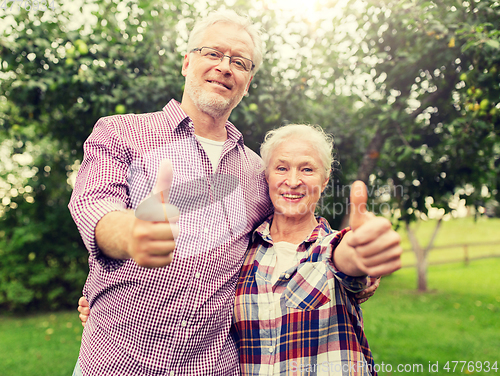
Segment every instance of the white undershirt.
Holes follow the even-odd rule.
[[[212,165],[214,173],[216,171],[218,164],[223,148],[224,142],[207,139],[197,135],[195,135],[199,142],[202,144],[203,148],[207,154],[210,161]]]
[[[274,285],[279,278],[281,274],[292,267],[298,263],[299,255],[297,251],[299,244],[295,244],[283,241],[274,243],[273,247],[276,253],[277,258],[276,262],[271,279],[271,284]]]

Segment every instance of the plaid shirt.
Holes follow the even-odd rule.
[[[362,311],[349,292],[359,292],[374,282],[375,278],[360,277],[356,278],[350,277],[337,270],[332,261],[333,251],[347,231],[334,232],[324,218],[318,218],[319,224],[299,247],[298,252],[302,254],[299,263],[282,274],[274,286],[270,282],[276,259],[270,232],[272,215],[256,229],[242,269],[237,287],[232,331],[239,348],[242,375],[290,375],[294,374],[323,375],[375,375],[373,358],[363,331]]]
[[[215,175],[207,155],[195,137],[193,123],[173,99],[159,112],[136,115],[116,115],[100,119],[84,146],[85,154],[69,206],[72,215],[89,251],[89,275],[83,292],[90,304],[91,313],[83,334],[79,360],[84,375],[126,376],[157,375],[239,375],[238,356],[234,342],[229,334],[231,324],[235,288],[251,232],[270,212],[270,203],[259,157],[244,145],[241,133],[230,123],[226,124],[227,136]],[[97,247],[94,232],[97,222],[107,213],[115,210],[134,209],[153,189],[160,161],[165,158],[172,160],[174,176],[169,201],[180,208],[180,232],[172,265],[151,269],[140,267],[132,260],[116,260],[106,257]]]

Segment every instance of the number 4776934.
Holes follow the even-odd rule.
[[[459,372],[464,372],[464,369],[470,373],[479,372],[483,371],[484,372],[488,372],[492,371],[497,372],[499,368],[497,362],[491,363],[488,361],[481,362],[481,361],[448,361],[443,368],[445,370],[448,372],[455,372],[456,369],[458,373]]]

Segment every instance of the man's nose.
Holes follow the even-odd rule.
[[[222,60],[221,60],[217,66],[217,69],[221,71],[221,72],[225,74],[228,73],[232,73],[231,69],[230,58],[227,56],[223,56]]]

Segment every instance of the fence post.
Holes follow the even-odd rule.
[[[464,244],[464,260],[465,266],[468,266],[469,264],[468,246],[467,244],[466,244]]]

